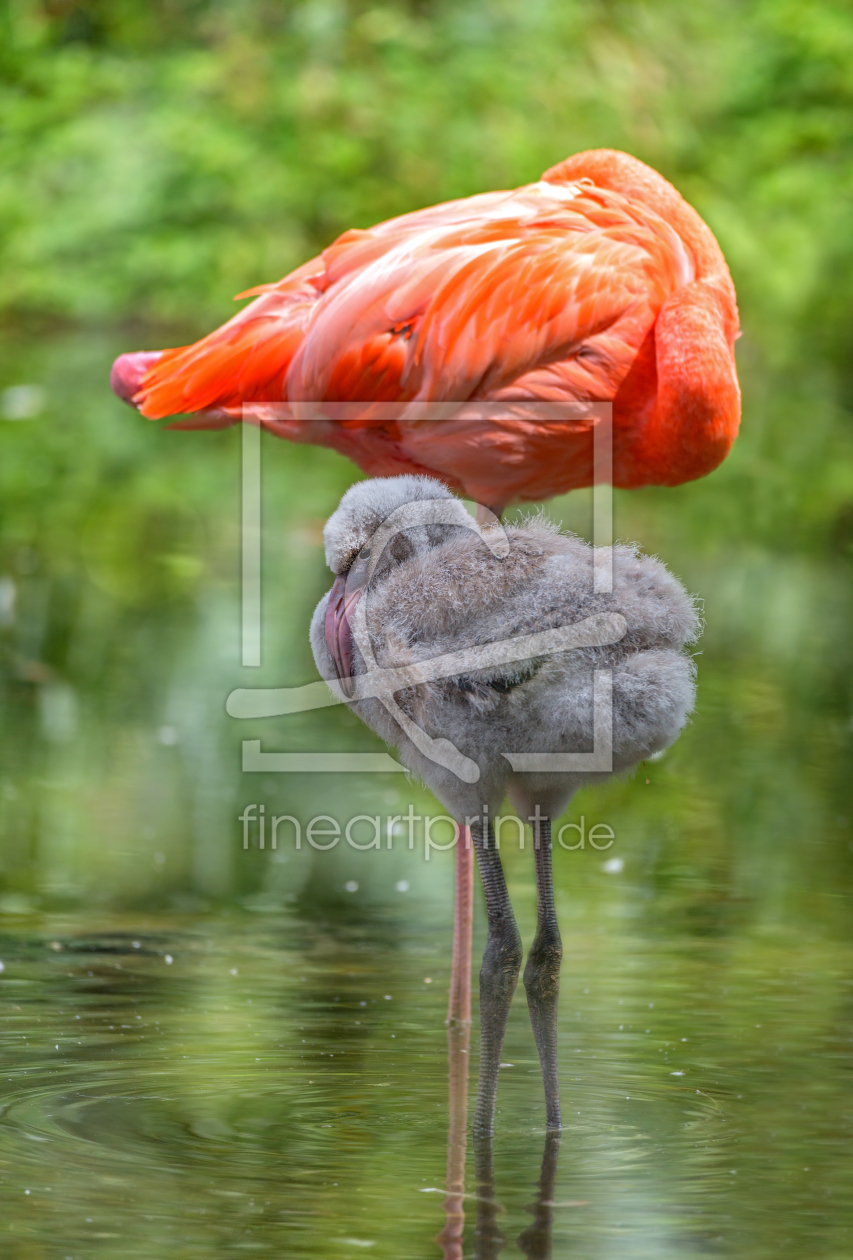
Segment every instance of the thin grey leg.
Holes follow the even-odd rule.
[[[552,875],[551,823],[546,817],[533,826],[537,892],[537,932],[529,952],[524,974],[524,981],[531,1021],[541,1065],[546,1105],[546,1125],[549,1130],[559,1130],[561,1126],[558,1069],[558,1004],[562,945],[554,907]]]
[[[494,1129],[494,1118],[501,1053],[510,1004],[516,986],[522,958],[522,944],[510,903],[500,859],[491,825],[483,836],[482,825],[478,824],[471,829],[485,896],[488,925],[488,936],[480,973],[480,1022],[481,1034],[478,1090],[473,1127],[475,1134],[491,1134]]]

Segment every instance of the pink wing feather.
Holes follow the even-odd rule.
[[[277,284],[259,286],[255,302],[197,344],[152,355],[123,356],[115,366],[120,392],[151,418],[196,412],[176,427],[212,427],[238,421],[245,403],[290,404],[258,419],[280,436],[337,447],[374,475],[409,470],[432,471],[489,504],[540,497],[591,480],[589,423],[548,427],[528,421],[516,405],[505,421],[479,420],[470,408],[439,424],[418,423],[418,404],[440,402],[569,400],[615,402],[617,481],[621,484],[684,480],[710,469],[681,466],[669,432],[670,451],[658,433],[661,347],[655,347],[655,322],[673,299],[681,313],[668,324],[710,334],[711,409],[721,401],[728,444],[736,431],[737,385],[730,351],[737,320],[733,289],[718,246],[699,217],[660,176],[627,155],[602,152],[576,155],[535,184],[435,206],[341,236],[331,247]],[[295,404],[363,402],[356,419],[334,421]],[[672,377],[670,410],[684,394],[683,382]],[[387,403],[401,404],[395,419],[387,419]],[[696,396],[696,380],[686,382],[688,402]],[[691,451],[694,466],[702,463],[702,452]]]

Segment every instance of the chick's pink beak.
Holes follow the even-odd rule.
[[[354,695],[354,682],[352,674],[353,653],[352,636],[349,619],[361,595],[363,587],[359,586],[347,593],[347,574],[341,574],[336,578],[330,594],[325,617],[325,638],[342,690],[347,697]]]

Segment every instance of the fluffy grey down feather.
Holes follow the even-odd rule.
[[[504,752],[575,753],[593,750],[593,679],[596,668],[612,671],[612,774],[625,771],[674,742],[694,706],[694,663],[685,649],[701,632],[695,603],[660,561],[624,544],[612,548],[613,592],[593,593],[593,565],[605,555],[540,516],[506,528],[509,553],[500,559],[465,522],[472,518],[440,482],[419,475],[359,482],[348,491],[325,528],[326,557],[333,572],[343,574],[382,522],[403,504],[425,500],[447,500],[448,523],[414,526],[397,533],[388,543],[363,595],[365,622],[378,665],[395,668],[441,655],[578,622],[596,613],[619,613],[625,618],[628,633],[613,645],[570,650],[408,687],[393,697],[403,712],[434,739],[445,738],[480,768],[478,782],[466,782],[419,751],[378,698],[353,702],[360,719],[398,751],[403,764],[427,784],[445,808],[460,823],[480,815],[485,805],[494,814],[507,794],[524,818],[538,805],[545,814],[556,818],[578,787],[604,778],[604,772],[514,772]],[[324,637],[327,594],[317,606],[311,625],[311,645],[320,674],[334,680],[335,668]],[[353,674],[365,673],[365,661],[355,645]]]

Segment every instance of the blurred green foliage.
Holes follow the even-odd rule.
[[[789,347],[785,335],[809,329],[853,259],[849,238],[853,23],[849,6],[826,3],[608,3],[426,3],[377,6],[328,0],[275,4],[268,1],[22,3],[10,7],[3,39],[3,309],[89,318],[210,321],[225,311],[231,291],[287,271],[343,230],[446,198],[535,179],[545,167],[579,148],[606,145],[628,148],[675,180],[719,231],[747,301],[778,351]],[[818,338],[847,364],[849,342]]]

